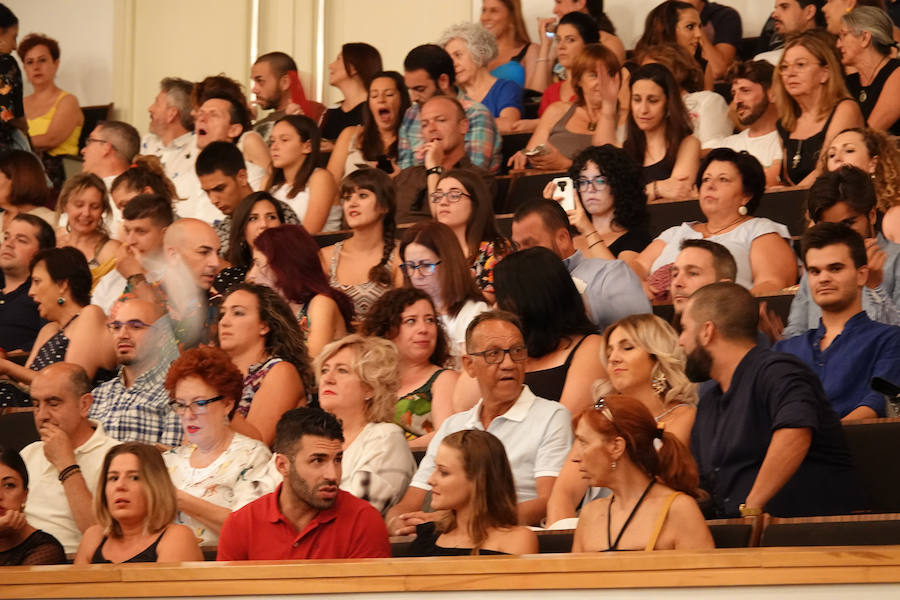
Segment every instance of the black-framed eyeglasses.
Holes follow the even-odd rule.
[[[186,403],[176,400],[171,401],[169,404],[172,409],[177,415],[182,415],[189,409],[193,415],[201,415],[207,412],[209,404],[215,402],[222,400],[224,396],[220,395],[212,398],[197,400],[192,402]]]
[[[469,352],[469,356],[482,356],[485,362],[489,364],[499,364],[503,362],[507,353],[513,362],[521,362],[527,360],[527,348],[523,345],[518,345],[510,348],[502,349],[498,348],[477,352]]]
[[[454,188],[445,192],[437,191],[432,192],[430,197],[432,203],[439,203],[446,197],[450,203],[457,203],[463,196],[471,199],[471,195],[459,189]]]
[[[601,397],[596,399],[593,405],[594,410],[598,411],[606,418],[607,418],[614,428],[621,434],[621,432],[615,422],[612,411],[606,404],[605,397]]]
[[[608,183],[606,178],[602,176],[598,176],[591,178],[578,178],[574,181],[578,187],[579,191],[584,192],[588,191],[591,186],[595,189],[593,190],[598,191],[603,187],[605,187]]]
[[[433,262],[425,261],[421,261],[417,263],[409,262],[400,263],[400,268],[407,276],[412,277],[413,273],[419,273],[423,276],[430,276],[434,273],[436,268],[441,262],[440,260]]]
[[[106,323],[106,326],[110,332],[116,333],[125,328],[134,331],[141,331],[152,326],[138,319],[133,319],[126,321],[111,321]]]

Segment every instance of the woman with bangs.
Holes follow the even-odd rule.
[[[820,173],[818,162],[820,150],[828,144],[837,133],[849,128],[865,126],[859,105],[849,97],[836,51],[828,33],[810,29],[787,40],[784,53],[778,64],[772,87],[775,96],[779,119],[776,125],[782,144],[784,155],[781,178],[786,186],[809,187]]]
[[[61,190],[57,207],[57,215],[67,215],[67,224],[56,232],[57,247],[72,246],[82,252],[87,260],[95,283],[114,267],[121,244],[115,240],[111,239],[104,220],[111,215],[111,207],[106,186],[98,176],[88,173],[81,173],[73,176],[66,181]]]
[[[341,201],[345,222],[353,233],[349,238],[322,249],[322,265],[329,275],[329,282],[332,287],[345,293],[353,302],[356,321],[362,321],[375,303],[384,293],[396,285],[402,285],[402,277],[396,251],[396,204],[394,183],[383,170],[367,167],[352,172],[344,178],[341,187]]]
[[[510,158],[509,164],[518,169],[525,168],[529,162],[535,168],[560,170],[569,168],[576,155],[589,146],[598,146],[608,143],[616,143],[616,130],[619,118],[618,107],[618,97],[622,80],[621,67],[613,52],[599,43],[586,45],[579,55],[572,61],[572,85],[576,97],[574,102],[558,102],[551,105],[543,114],[526,147],[532,149],[542,146],[544,151],[530,156],[521,151]]]
[[[184,525],[174,523],[177,510],[176,492],[160,453],[152,446],[137,442],[127,442],[112,448],[105,457],[100,477],[93,495],[94,511],[98,524],[88,528],[85,532],[74,561],[75,565],[115,563],[157,562],[162,563],[202,561],[203,557],[192,530]]]
[[[13,149],[0,153],[0,210],[0,231],[5,230],[9,223],[17,214],[24,213],[33,215],[42,219],[55,228],[57,224],[58,215],[46,206],[51,192],[46,179],[43,168],[38,158],[29,151]],[[2,139],[0,140],[0,148],[2,148]],[[1,138],[4,132],[0,131]]]
[[[338,138],[328,162],[327,168],[337,182],[341,182],[344,176],[366,167],[375,167],[393,176],[399,172],[398,159],[398,134],[404,115],[411,104],[409,94],[403,76],[395,71],[384,71],[376,74],[369,85],[367,108],[363,113],[363,125],[344,128]]]

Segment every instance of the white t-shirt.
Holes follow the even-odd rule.
[[[730,148],[738,152],[745,151],[754,156],[764,168],[770,167],[774,162],[782,159],[783,151],[777,129],[761,136],[751,137],[747,128],[739,133],[722,138],[714,139],[702,144],[703,149],[709,149],[723,147]]]
[[[416,464],[402,429],[394,423],[382,422],[378,423],[368,423],[362,431],[346,449],[343,455],[341,489],[369,502],[378,510],[383,513],[403,496],[416,469]]]
[[[734,124],[730,118],[728,106],[724,98],[715,92],[705,90],[685,95],[683,99],[693,130],[693,135],[699,139],[702,144],[708,140],[728,136],[734,132]]]

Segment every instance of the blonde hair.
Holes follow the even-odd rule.
[[[351,334],[325,346],[315,360],[314,367],[318,383],[323,364],[345,348],[351,348],[354,352],[351,368],[360,380],[373,390],[373,398],[367,401],[364,408],[365,416],[368,422],[392,422],[399,384],[399,356],[395,345],[391,341],[377,337],[369,337],[358,334]]]
[[[620,327],[624,333],[649,354],[654,361],[651,377],[656,378],[661,376],[665,378],[665,390],[659,395],[666,407],[684,403],[696,405],[697,401],[696,385],[689,381],[684,371],[685,358],[683,350],[678,343],[678,335],[670,325],[662,319],[652,314],[634,314],[619,320],[607,327],[603,334],[600,353],[605,368],[607,364],[607,350],[611,333]],[[609,395],[622,390],[615,390],[609,380],[601,379],[594,382],[593,391],[595,398]]]
[[[103,217],[108,217],[111,213],[111,207],[109,194],[106,186],[101,178],[94,174],[90,173],[79,173],[67,179],[63,185],[58,198],[56,210],[57,216],[62,215],[65,211],[69,200],[72,195],[82,192],[88,189],[95,189],[101,194],[101,218],[98,223],[97,229],[103,235],[108,237],[108,233]]]
[[[817,30],[808,30],[789,37],[784,47],[784,51],[773,78],[772,89],[774,93],[780,122],[787,131],[792,132],[802,111],[796,100],[789,94],[784,86],[780,73],[785,61],[785,57],[789,49],[800,46],[806,49],[829,73],[828,81],[824,85],[818,108],[817,119],[825,119],[842,99],[850,98],[843,77],[843,70],[831,34]]]
[[[176,490],[172,482],[168,471],[159,451],[152,446],[138,442],[125,442],[110,449],[106,454],[93,498],[93,505],[95,516],[105,535],[116,538],[121,538],[123,534],[120,524],[111,516],[106,495],[106,485],[111,462],[117,456],[124,454],[132,454],[137,457],[139,464],[139,478],[143,485],[147,508],[147,513],[144,519],[144,530],[148,533],[156,533],[161,531],[176,518],[177,511]]]
[[[866,128],[849,128],[838,133],[829,143],[833,142],[838,135],[851,132],[857,133],[862,137],[868,151],[870,158],[877,158],[873,178],[877,201],[877,207],[881,212],[885,212],[900,202],[895,200],[900,194],[900,148],[898,148],[898,138],[880,130],[864,127]],[[822,173],[827,172],[828,152],[820,152],[820,162]]]

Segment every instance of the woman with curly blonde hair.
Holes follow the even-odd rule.
[[[650,412],[658,424],[689,447],[691,429],[695,418],[697,397],[696,386],[689,381],[684,372],[684,354],[678,343],[678,335],[667,322],[652,314],[635,314],[619,320],[608,327],[603,334],[601,355],[608,378],[596,381],[593,390],[595,399],[613,394],[627,395],[640,401]],[[556,482],[548,504],[548,523],[574,516],[578,505],[588,488],[587,484],[580,476],[577,464],[567,460]],[[597,497],[598,493],[591,493],[591,499]]]
[[[341,489],[368,501],[383,513],[401,498],[407,487],[416,467],[403,431],[393,420],[399,382],[398,352],[393,343],[381,338],[351,334],[324,347],[314,363],[318,384],[320,406],[341,420],[344,438],[344,448]]]

